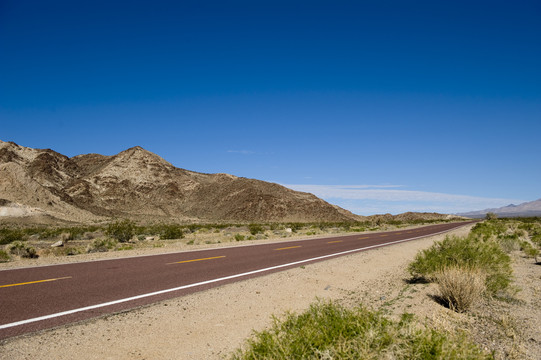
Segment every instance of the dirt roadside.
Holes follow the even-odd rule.
[[[302,311],[317,299],[327,299],[354,305],[360,302],[373,308],[382,310],[393,317],[406,311],[415,314],[422,321],[449,329],[466,328],[479,343],[491,350],[495,348],[509,357],[532,359],[541,358],[541,337],[537,325],[541,323],[539,300],[541,266],[523,268],[515,266],[516,278],[529,281],[528,292],[520,292],[520,310],[515,314],[506,305],[494,311],[506,312],[510,326],[502,336],[517,346],[498,348],[504,341],[493,344],[490,339],[497,340],[501,325],[489,331],[470,319],[469,315],[456,314],[440,306],[429,296],[436,291],[432,284],[407,284],[406,266],[420,249],[428,248],[435,240],[443,239],[444,234],[363,252],[232,284],[130,311],[21,337],[7,340],[0,344],[0,359],[222,359],[243,343],[254,330],[261,330],[270,324],[272,314],[279,315],[287,311]],[[466,235],[471,225],[451,232],[458,235]],[[483,331],[489,335],[483,337]]]

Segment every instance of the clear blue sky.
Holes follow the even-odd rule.
[[[208,173],[224,173],[276,182],[311,192],[359,214],[413,211],[459,212],[541,199],[541,1],[228,1],[46,1],[0,0],[0,139],[35,148],[50,148],[69,156],[90,152],[111,155],[136,145],[158,154],[177,167]]]

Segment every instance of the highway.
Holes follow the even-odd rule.
[[[463,222],[433,225],[389,232],[365,233],[305,240],[281,241],[262,244],[226,247],[166,254],[26,268],[0,271],[0,339],[3,339],[91,318],[126,310],[222,285],[279,271],[379,247],[391,245],[449,231],[471,223]]]

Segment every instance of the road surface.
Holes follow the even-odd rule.
[[[449,231],[471,223],[463,222],[427,226],[418,228],[379,233],[370,233],[304,240],[282,241],[271,243],[210,249],[166,254],[27,268],[0,271],[0,339],[6,338],[121,311],[223,285],[229,283],[361,251],[412,240]]]

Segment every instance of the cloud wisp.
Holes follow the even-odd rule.
[[[297,184],[285,184],[283,185],[294,190],[311,193],[325,200],[338,205],[358,214],[368,215],[376,213],[397,213],[409,211],[420,211],[450,213],[464,212],[504,206],[513,203],[517,204],[526,201],[519,199],[489,198],[472,196],[410,190],[404,190],[402,185],[319,185]]]

